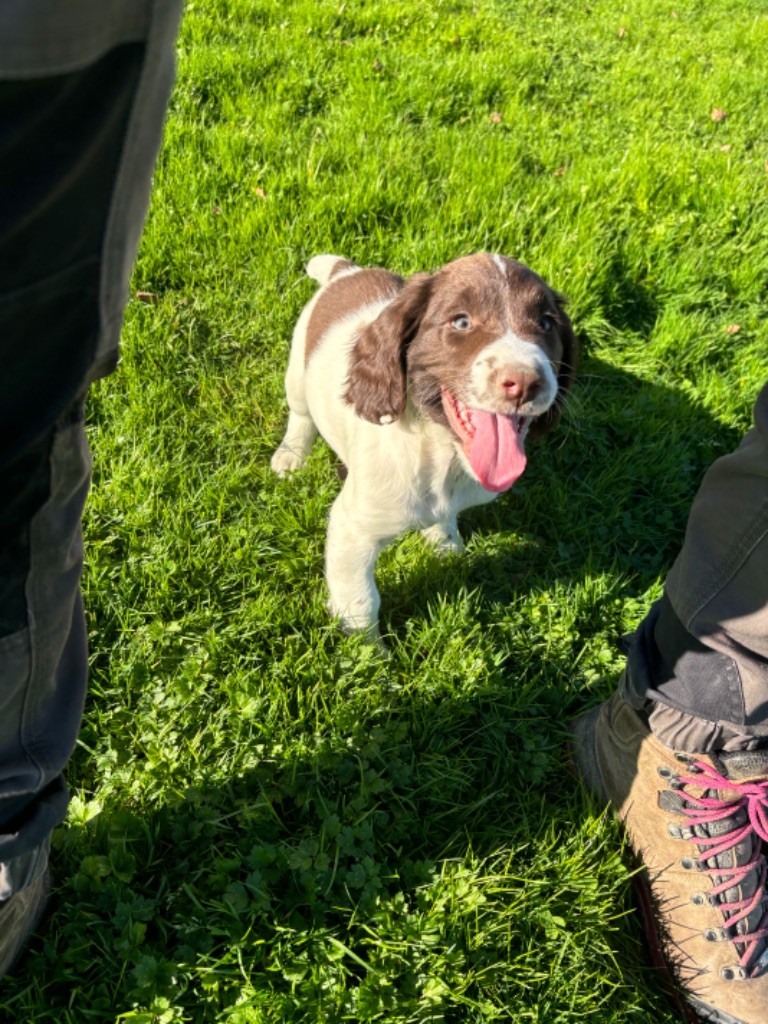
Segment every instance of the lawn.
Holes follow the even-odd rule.
[[[87,413],[96,474],[87,512],[85,590],[91,642],[91,686],[80,743],[68,772],[74,801],[54,844],[55,898],[51,915],[17,975],[2,983],[0,1021],[45,1024],[295,1024],[378,1021],[388,1024],[571,1024],[598,1015],[602,1024],[666,1024],[676,1019],[646,961],[618,828],[569,773],[564,746],[569,718],[609,695],[623,666],[618,642],[659,594],[704,469],[742,436],[766,372],[768,257],[768,106],[765,102],[766,7],[746,0],[640,0],[623,6],[608,1],[189,0],[179,43],[178,78],[133,289],[157,297],[127,306],[121,370],[93,389]],[[339,485],[330,451],[318,443],[306,469],[286,481],[272,476],[268,461],[284,427],[283,375],[292,325],[314,286],[302,273],[311,255],[330,251],[407,274],[483,248],[521,258],[565,294],[584,349],[579,377],[560,428],[530,452],[527,473],[508,495],[463,517],[467,554],[442,561],[413,536],[391,546],[378,565],[389,657],[337,631],[324,612],[323,547],[327,512]]]

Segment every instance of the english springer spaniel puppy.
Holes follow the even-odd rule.
[[[270,463],[280,477],[303,466],[318,430],[347,469],[346,479],[331,511],[327,537],[326,566],[330,610],[347,631],[364,631],[376,639],[380,599],[373,576],[379,551],[402,532],[419,527],[427,541],[443,552],[460,552],[463,547],[456,520],[462,510],[487,502],[513,485],[526,468],[525,440],[545,432],[557,421],[560,403],[571,382],[576,358],[576,341],[560,295],[523,264],[501,255],[477,254],[452,261],[433,274],[417,273],[406,280],[382,268],[363,268],[335,255],[318,255],[308,262],[307,274],[322,285],[301,313],[294,332],[286,379],[289,414],[286,432]]]

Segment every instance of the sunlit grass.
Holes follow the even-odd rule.
[[[134,286],[159,298],[127,307],[122,370],[94,388],[88,414],[97,475],[87,514],[87,595],[93,678],[81,741],[69,774],[76,798],[52,856],[58,889],[52,915],[19,974],[3,983],[0,1018],[8,1021],[269,1024],[350,1021],[422,1024],[629,1022],[674,1020],[645,962],[615,824],[589,804],[565,766],[564,737],[569,717],[610,693],[623,664],[615,641],[643,615],[679,545],[689,504],[705,467],[741,437],[766,367],[768,121],[763,74],[768,18],[745,0],[701,4],[496,2],[199,2],[189,3],[180,42],[179,76]],[[464,517],[467,554],[442,562],[413,537],[387,551],[378,568],[390,658],[336,632],[325,612],[322,567],[326,514],[338,486],[333,457],[320,444],[302,474],[281,482],[267,468],[285,418],[282,379],[293,322],[312,289],[301,273],[308,257],[327,250],[409,274],[481,248],[520,257],[566,294],[585,349],[580,378],[561,428],[531,455],[528,472],[508,497]]]

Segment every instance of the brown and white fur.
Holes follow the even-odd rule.
[[[330,514],[326,555],[329,608],[345,629],[378,634],[379,597],[374,580],[375,561],[386,543],[415,527],[439,550],[456,553],[464,549],[456,518],[462,510],[489,501],[512,484],[525,466],[525,437],[543,433],[556,421],[561,400],[571,382],[577,346],[561,297],[525,265],[501,255],[478,254],[454,260],[433,274],[419,273],[406,280],[384,269],[364,269],[338,256],[324,255],[310,259],[306,272],[322,286],[303,310],[295,328],[286,378],[289,418],[285,434],[270,465],[280,477],[303,466],[318,430],[346,467],[347,476]]]

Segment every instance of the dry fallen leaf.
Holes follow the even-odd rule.
[[[726,153],[730,152],[732,148],[732,144],[726,144],[719,147],[720,151]]]
[[[626,35],[626,28],[622,27],[620,27],[617,34],[620,39],[625,37]]]
[[[726,119],[728,115],[724,109],[720,108],[714,108],[711,112],[710,116],[712,121],[717,122],[721,122]]]
[[[566,170],[565,166],[561,166],[555,170],[554,175],[559,177],[564,175]]]
[[[490,116],[491,122],[496,124],[501,123],[502,119],[502,115],[498,112],[493,112]]]
[[[213,212],[215,216],[220,216],[222,212],[220,206],[216,205],[213,208]]]
[[[734,335],[740,332],[741,328],[741,324],[734,324],[727,325],[726,332],[730,335]]]
[[[148,304],[157,304],[159,301],[159,296],[155,293],[148,291],[136,291],[135,296],[136,300]]]
[[[257,186],[254,190],[256,196],[262,200],[266,199],[266,194],[263,188]]]

